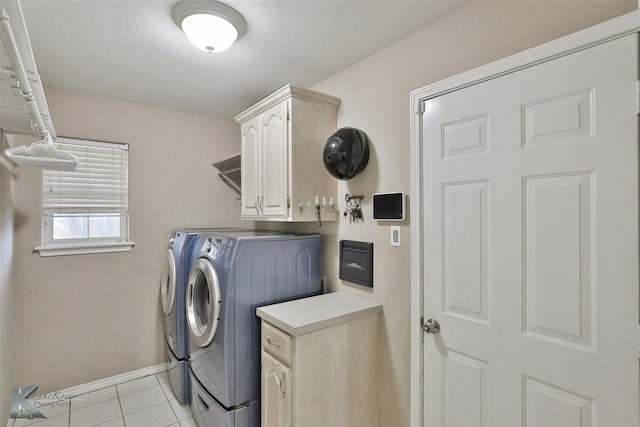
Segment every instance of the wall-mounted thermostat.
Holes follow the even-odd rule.
[[[372,195],[373,205],[373,219],[380,221],[403,221],[405,218],[405,213],[406,197],[404,193],[400,192],[390,192],[386,193],[376,193]]]

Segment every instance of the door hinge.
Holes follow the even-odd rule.
[[[289,197],[287,197],[287,209],[290,209],[291,205],[291,198]]]
[[[637,337],[638,353],[638,357],[640,360],[640,323],[638,326],[637,333]]]
[[[288,121],[290,121],[290,110],[287,110],[287,114],[286,119]]]
[[[420,115],[425,113],[425,103],[426,101],[422,100],[424,101],[419,101],[417,110],[416,114]]]

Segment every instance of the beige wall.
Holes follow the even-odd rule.
[[[130,234],[135,246],[131,252],[42,258],[32,250],[40,244],[41,232],[40,200],[41,170],[20,167],[14,183],[16,227],[13,264],[15,271],[14,321],[16,346],[14,384],[40,384],[40,392],[53,391],[157,364],[165,360],[159,294],[159,284],[169,234],[173,228],[239,225],[239,205],[228,188],[216,178],[212,162],[239,152],[239,127],[232,120],[221,120],[47,89],[47,100],[59,136],[128,143],[130,152]]]
[[[13,328],[15,324],[12,314],[13,289],[14,283],[12,276],[14,222],[11,179],[11,168],[10,163],[5,162],[3,153],[3,162],[0,166],[0,425],[5,425],[8,417],[13,383]],[[4,151],[8,146],[4,133],[0,131],[0,151]]]
[[[59,135],[129,143],[131,170],[131,237],[137,244],[131,253],[44,258],[31,252],[40,242],[40,171],[21,169],[14,183],[15,211],[13,324],[16,328],[14,384],[39,383],[42,391],[58,389],[156,364],[164,360],[158,294],[158,284],[167,237],[173,227],[190,226],[239,225],[239,205],[225,186],[216,180],[210,162],[239,152],[239,131],[235,123],[47,89],[47,99]],[[342,219],[335,223],[295,225],[265,224],[261,227],[323,233],[324,265],[331,290],[342,290],[376,299],[384,304],[380,371],[381,399],[381,427],[409,426],[409,404],[410,224],[411,218],[402,223],[402,248],[389,247],[389,223],[377,223],[371,219],[371,193],[382,191],[410,191],[409,150],[409,91],[635,9],[636,2],[599,1],[595,2],[486,2],[470,3],[449,16],[317,85],[314,89],[342,98],[338,125],[365,129],[373,144],[369,166],[360,176],[338,185],[340,208],[344,210],[343,193],[366,194],[363,209],[366,219],[364,224],[352,224]],[[370,290],[338,280],[338,242],[341,238],[375,242],[375,289]],[[4,361],[4,331],[0,341]],[[7,185],[3,174],[2,194]]]
[[[382,333],[380,382],[381,396],[380,418],[382,427],[409,426],[410,348],[410,223],[414,218],[398,224],[378,223],[371,219],[371,194],[375,192],[398,191],[410,192],[409,149],[410,91],[567,34],[630,11],[636,7],[637,2],[473,2],[441,20],[317,85],[314,89],[342,98],[337,125],[363,128],[372,141],[372,155],[368,166],[362,174],[347,182],[339,182],[338,198],[344,210],[344,193],[367,195],[362,208],[366,218],[364,224],[352,224],[342,219],[336,224],[323,224],[321,230],[324,236],[326,270],[329,274],[329,289],[347,291],[376,299],[384,304],[384,319]],[[340,239],[374,242],[374,291],[338,280],[338,243]],[[389,225],[402,225],[402,248],[390,247]],[[294,228],[309,231],[318,230],[317,224]]]

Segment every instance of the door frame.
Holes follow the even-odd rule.
[[[411,427],[423,427],[423,343],[424,333],[421,327],[421,320],[423,316],[423,267],[422,258],[424,241],[422,168],[421,123],[424,101],[433,98],[541,63],[631,34],[640,32],[640,9],[586,29],[539,46],[454,76],[410,92],[410,128],[411,224],[411,356],[410,413]],[[640,83],[639,86],[638,112],[640,113]]]

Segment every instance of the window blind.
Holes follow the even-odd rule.
[[[43,170],[43,208],[47,210],[73,211],[78,210],[85,212],[98,211],[126,211],[128,207],[128,145],[58,138],[55,145],[61,149],[77,156],[79,160],[79,168],[73,172],[50,170]]]

